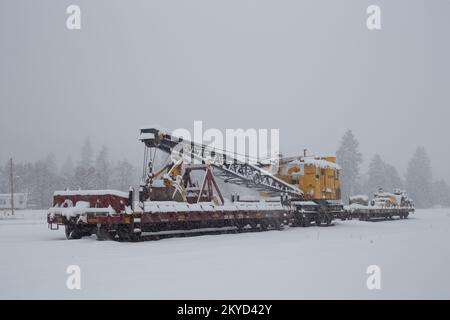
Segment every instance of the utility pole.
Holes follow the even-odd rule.
[[[14,214],[14,187],[13,170],[13,160],[14,159],[10,158],[10,178],[11,196],[11,210],[13,216]]]

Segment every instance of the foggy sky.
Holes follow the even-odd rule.
[[[450,1],[442,0],[381,1],[345,0],[191,0],[93,1],[69,0],[39,1],[1,0],[0,6],[0,160],[3,164],[12,155],[17,161],[41,159],[53,151],[61,163],[69,154],[76,160],[83,141],[88,135],[96,148],[107,145],[113,158],[127,158],[137,165],[141,165],[142,145],[137,139],[141,125],[157,123],[169,129],[182,128],[193,129],[193,120],[204,120],[204,128],[280,128],[281,150],[288,155],[299,154],[304,147],[316,154],[335,154],[340,137],[351,128],[359,140],[366,165],[373,153],[379,153],[384,160],[396,166],[402,175],[416,147],[423,144],[431,159],[435,178],[445,177],[450,183],[450,152],[448,147],[450,134]],[[82,30],[70,32],[66,27],[66,6],[78,3],[82,12]],[[371,3],[381,6],[382,31],[369,31],[366,27],[366,9]]]

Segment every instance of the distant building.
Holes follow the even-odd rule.
[[[17,209],[25,209],[27,208],[27,204],[28,194],[26,193],[14,193],[14,208]],[[0,209],[11,209],[11,194],[0,194]]]

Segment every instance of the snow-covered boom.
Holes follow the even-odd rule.
[[[256,164],[240,160],[232,154],[223,150],[219,150],[206,145],[197,143],[178,137],[172,135],[156,128],[141,128],[140,139],[147,148],[156,148],[161,150],[176,157],[182,158],[192,163],[209,164],[219,171],[219,176],[223,177],[225,182],[240,185],[259,191],[263,191],[271,195],[276,196],[285,194],[290,196],[294,199],[303,200],[303,191],[293,185],[289,184],[273,175]]]

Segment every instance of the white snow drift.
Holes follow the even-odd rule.
[[[450,298],[450,209],[435,209],[431,210],[419,210],[407,220],[385,221],[380,222],[338,221],[331,227],[292,228],[282,231],[205,236],[167,239],[158,241],[137,243],[97,242],[95,236],[79,240],[65,240],[64,231],[54,232],[47,229],[44,211],[17,212],[16,218],[5,216],[0,219],[0,251],[2,255],[0,266],[0,298],[62,298],[67,299],[90,298],[143,298],[158,299],[167,298],[240,299],[355,298],[371,299],[388,298]],[[69,290],[66,286],[67,277],[66,270],[69,265],[78,265],[81,270],[81,290]],[[381,270],[381,290],[368,290],[366,284],[368,276],[366,272],[369,265],[378,265]]]

